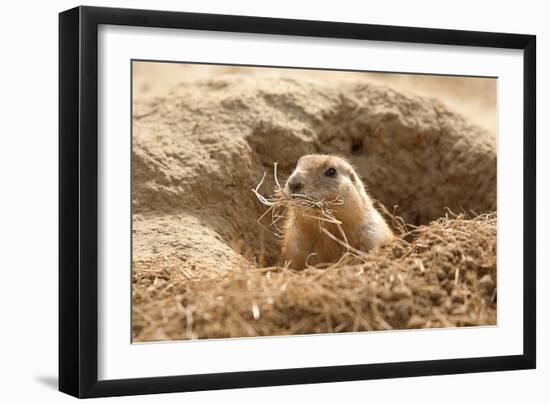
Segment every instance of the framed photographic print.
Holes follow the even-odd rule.
[[[60,151],[59,390],[78,397],[94,397],[535,368],[535,36],[527,35],[156,11],[79,7],[59,14]]]

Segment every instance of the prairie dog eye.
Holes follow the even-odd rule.
[[[334,177],[336,174],[336,169],[331,167],[332,168],[328,168],[325,172],[324,175],[328,177]]]

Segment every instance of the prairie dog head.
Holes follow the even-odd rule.
[[[295,169],[285,184],[284,191],[287,196],[294,197],[305,196],[314,200],[328,202],[333,201],[339,198],[343,200],[344,206],[353,207],[349,205],[360,205],[356,208],[362,208],[364,203],[368,202],[368,197],[365,191],[363,184],[351,164],[344,159],[336,156],[311,154],[301,157],[298,161]]]

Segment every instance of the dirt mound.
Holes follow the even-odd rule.
[[[426,223],[443,215],[445,206],[456,211],[490,212],[496,210],[496,152],[494,138],[435,100],[402,94],[389,88],[358,80],[331,81],[278,76],[255,79],[239,74],[230,74],[212,79],[180,84],[166,97],[135,101],[133,113],[133,161],[134,261],[149,260],[154,256],[173,255],[185,260],[195,257],[225,258],[216,262],[235,262],[241,259],[230,246],[241,239],[253,252],[265,251],[261,259],[273,264],[277,250],[276,241],[271,234],[255,222],[264,210],[251,193],[265,171],[271,172],[273,163],[278,162],[282,181],[291,172],[296,161],[302,155],[315,152],[338,154],[348,157],[362,176],[372,195],[390,209],[397,205],[397,213],[409,223],[417,224]],[[269,192],[274,184],[267,181],[264,188]]]
[[[371,251],[359,262],[353,256],[346,262],[323,269],[311,268],[301,271],[292,271],[281,268],[256,268],[249,266],[234,266],[228,271],[218,270],[216,266],[190,267],[186,262],[176,259],[162,259],[139,263],[133,272],[134,290],[133,333],[135,341],[301,334],[434,327],[465,326],[496,324],[496,215],[484,215],[472,220],[442,218],[428,226],[422,226],[413,231],[411,244],[398,239],[393,243]]]

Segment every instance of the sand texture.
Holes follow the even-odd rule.
[[[235,72],[184,81],[159,94],[136,94],[133,105],[133,329],[134,341],[326,332],[457,325],[495,324],[496,318],[496,217],[489,214],[474,220],[446,220],[429,224],[449,212],[464,212],[470,217],[496,211],[496,146],[494,133],[473,123],[434,98],[426,98],[357,77],[334,80],[280,74],[258,77]],[[337,268],[313,269],[298,273],[279,268],[261,269],[276,263],[279,248],[268,222],[256,223],[267,207],[260,204],[251,191],[268,172],[262,191],[268,194],[273,190],[273,162],[278,162],[280,180],[287,178],[299,157],[309,153],[328,153],[346,156],[356,167],[373,197],[413,225],[423,225],[424,231],[371,254],[372,260],[367,263],[350,262]]]

